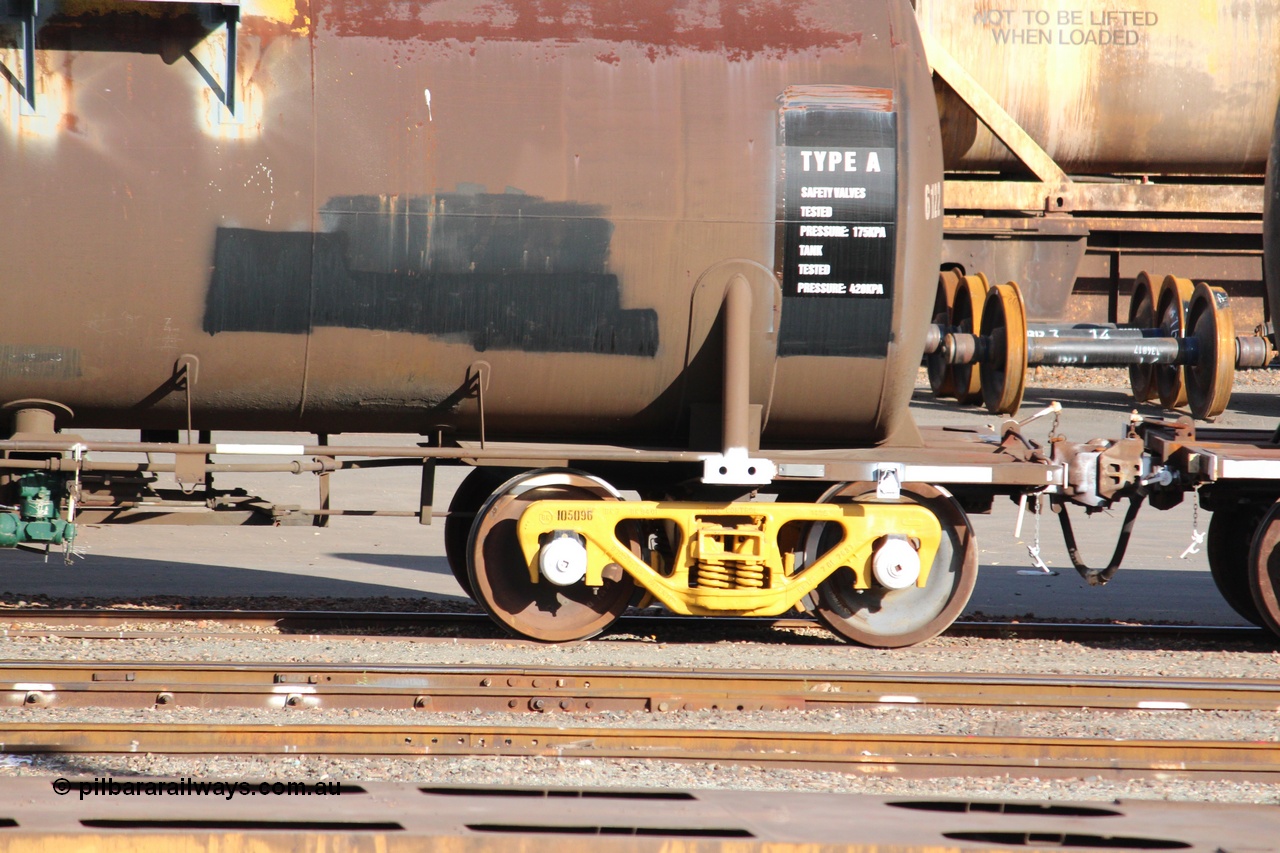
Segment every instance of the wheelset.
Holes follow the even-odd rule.
[[[515,635],[543,642],[564,642],[591,638],[610,626],[627,609],[636,587],[631,577],[620,570],[607,574],[601,586],[590,586],[580,580],[573,582],[570,575],[556,582],[544,576],[535,581],[517,537],[517,525],[524,512],[540,500],[584,500],[617,501],[622,497],[604,481],[578,471],[546,469],[520,474],[498,487],[482,506],[471,529],[467,547],[469,580],[477,601],[504,628]]]
[[[1253,537],[1248,556],[1247,587],[1260,619],[1260,624],[1280,637],[1280,500],[1270,506],[1261,520]]]
[[[924,586],[908,585],[896,589],[880,583],[869,589],[855,589],[853,571],[842,567],[818,586],[810,600],[817,618],[838,635],[862,645],[880,648],[898,648],[920,643],[941,633],[960,615],[972,594],[978,571],[978,553],[975,535],[961,507],[945,490],[924,484],[903,485],[900,500],[928,508],[939,520],[944,535]],[[836,487],[824,494],[822,502],[868,502],[876,500],[876,486],[872,483],[855,483]],[[814,560],[836,543],[828,525],[814,525],[805,542],[805,561]]]

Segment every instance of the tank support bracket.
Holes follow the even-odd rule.
[[[34,114],[36,107],[36,80],[35,43],[39,12],[38,0],[11,0],[8,5],[7,15],[1,12],[4,18],[17,21],[21,30],[18,45],[21,55],[22,76],[20,81],[9,69],[0,66],[0,71],[18,93],[25,103],[25,109]]]
[[[484,393],[489,383],[492,370],[490,363],[480,359],[468,366],[464,382],[464,386],[468,397],[474,397],[477,401],[480,449],[485,449],[485,416]]]
[[[198,380],[199,360],[197,356],[188,353],[180,356],[174,364],[172,383],[174,389],[184,392],[186,412],[186,439],[188,444],[192,444],[193,418],[192,412],[193,408],[192,389]]]
[[[424,458],[422,462],[418,519],[420,524],[428,526],[432,524],[433,508],[433,500],[436,470],[436,460],[432,458]]]
[[[36,108],[36,97],[35,36],[37,27],[38,5],[38,0],[30,0],[29,14],[22,22],[23,79],[23,88],[22,95],[33,113]]]
[[[1004,108],[951,54],[929,35],[922,33],[929,63],[933,69],[969,106],[986,126],[1046,185],[1064,186],[1073,183],[1064,171],[1053,159],[1009,114]]]
[[[236,109],[237,44],[238,23],[240,18],[240,9],[237,0],[236,4],[222,3],[219,8],[226,27],[226,66],[225,70],[223,100],[224,105],[229,113],[234,117]]]
[[[22,78],[21,83],[6,69],[3,74],[22,97],[28,110],[34,113],[36,109],[36,34],[39,24],[39,0],[27,0],[23,2],[9,3],[9,17],[19,19],[21,29],[20,49],[22,54]],[[222,102],[230,114],[234,115],[236,108],[237,47],[238,25],[240,18],[240,0],[196,0],[196,4],[207,4],[215,7],[215,19],[226,25],[226,60],[224,82],[221,89],[202,71],[215,94]],[[146,2],[180,2],[180,0],[146,0]]]
[[[327,513],[331,508],[331,494],[330,471],[325,469],[317,472],[318,490],[318,508],[322,511],[313,517],[313,526],[324,528],[329,527],[329,517]],[[327,446],[329,442],[329,434],[320,432],[317,436],[317,443],[321,446]],[[315,461],[335,461],[330,458],[316,456]]]

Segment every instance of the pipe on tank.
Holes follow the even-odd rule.
[[[724,343],[722,435],[722,451],[727,455],[736,450],[745,451],[750,444],[750,331],[753,299],[749,282],[742,274],[736,274],[729,280],[724,299]]]
[[[752,444],[750,392],[750,371],[753,298],[749,281],[742,274],[736,274],[729,281],[722,300],[720,315],[723,325],[722,452],[702,457],[704,468],[702,482],[708,484],[741,486],[769,484],[777,474],[776,466],[768,458],[752,458],[749,453]]]

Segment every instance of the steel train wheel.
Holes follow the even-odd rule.
[[[1194,418],[1212,420],[1224,412],[1229,402],[1234,380],[1236,349],[1234,326],[1227,295],[1223,289],[1200,282],[1195,285],[1187,314],[1188,334],[1198,339],[1198,357],[1196,362],[1185,366],[1186,392],[1190,410]]]
[[[470,579],[477,600],[493,619],[513,634],[544,642],[565,642],[593,637],[614,622],[628,606],[636,585],[629,575],[622,574],[619,580],[605,580],[600,588],[581,583],[562,587],[545,580],[533,582],[517,539],[516,524],[523,512],[535,501],[547,499],[574,500],[620,500],[618,493],[601,480],[576,471],[546,469],[518,475],[500,486],[484,504],[470,533],[467,549]]]
[[[1250,590],[1249,570],[1250,560],[1250,546],[1261,520],[1261,513],[1246,506],[1240,506],[1213,512],[1207,535],[1207,556],[1213,581],[1226,602],[1241,617],[1256,625],[1262,625],[1263,621]]]
[[[476,515],[490,495],[501,485],[517,473],[517,469],[508,468],[474,467],[459,485],[450,502],[444,525],[444,543],[446,558],[453,575],[466,594],[473,599],[475,598],[468,571],[467,549],[469,537]]]
[[[1271,505],[1259,524],[1251,544],[1248,561],[1248,588],[1261,620],[1261,624],[1280,637],[1280,502]]]
[[[902,500],[928,507],[940,521],[943,531],[942,542],[925,587],[911,587],[895,590],[880,588],[855,590],[853,571],[843,567],[819,585],[810,601],[816,616],[835,633],[856,643],[877,648],[899,648],[923,642],[946,630],[962,612],[973,590],[978,570],[978,552],[973,531],[960,505],[944,490],[919,483],[902,487]],[[833,487],[822,497],[822,502],[875,501],[875,483],[856,483]],[[806,543],[806,562],[816,558],[835,542],[823,540],[835,532],[826,530],[824,525],[814,525]]]
[[[1190,280],[1169,275],[1165,277],[1160,287],[1157,303],[1156,317],[1157,325],[1167,335],[1180,338],[1186,335],[1186,310],[1194,290],[1194,285]],[[1174,409],[1185,406],[1187,401],[1185,372],[1182,365],[1154,365],[1156,390],[1161,403],[1165,408]]]
[[[956,292],[961,280],[961,274],[953,269],[940,271],[932,318],[934,324],[947,328],[951,326],[954,301]],[[938,399],[951,397],[955,395],[954,379],[951,371],[940,348],[926,357],[926,369],[932,393]]]
[[[1161,276],[1152,276],[1142,270],[1135,279],[1129,304],[1128,325],[1140,329],[1147,329],[1156,327],[1157,282],[1163,281]],[[1155,375],[1154,365],[1130,365],[1129,370],[1131,388],[1135,401],[1141,403],[1156,398]]]
[[[991,337],[987,357],[979,365],[981,392],[987,410],[993,414],[1016,414],[1021,404],[1025,389],[1027,370],[1027,335],[1025,306],[1017,284],[1011,281],[991,288],[987,293],[981,319],[981,335]]]
[[[989,283],[984,273],[962,276],[957,287],[952,309],[952,325],[958,332],[976,334],[981,330],[982,311]],[[974,364],[955,364],[950,366],[955,398],[962,405],[977,402],[980,390],[980,375]]]

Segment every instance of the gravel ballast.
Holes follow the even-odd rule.
[[[1225,650],[1191,642],[1130,639],[1076,643],[1063,641],[939,638],[909,650],[879,651],[839,644],[817,630],[772,631],[770,642],[662,642],[642,637],[619,637],[563,646],[540,646],[508,641],[407,642],[398,640],[202,637],[194,631],[186,637],[109,640],[51,637],[0,640],[0,655],[10,660],[337,663],[659,667],[998,673],[1274,678],[1280,671],[1280,649],[1262,642]],[[434,784],[838,791],[905,796],[951,796],[1003,799],[1104,800],[1127,798],[1280,804],[1280,785],[1167,778],[1125,782],[1094,775],[1073,779],[947,778],[920,780],[887,775],[850,774],[659,762],[548,758],[501,758],[339,759],[309,756],[283,758],[132,756],[39,756],[29,763],[11,760],[0,767],[2,775],[191,776],[208,779],[405,780]],[[429,725],[544,725],[554,727],[702,727],[739,730],[982,736],[1179,739],[1273,742],[1280,740],[1280,712],[1179,712],[1002,711],[983,709],[877,706],[856,710],[645,714],[449,715],[415,711],[328,711],[321,709],[245,711],[179,709],[111,710],[16,707],[0,711],[4,723],[72,721],[151,723],[275,724],[343,723]]]

